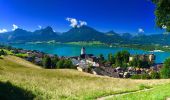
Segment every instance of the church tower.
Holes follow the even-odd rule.
[[[80,58],[85,59],[86,57],[85,48],[83,46],[81,50]]]
[[[85,48],[83,46],[81,50],[81,55],[85,55]]]

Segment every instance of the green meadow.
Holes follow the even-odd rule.
[[[99,76],[81,72],[78,71],[73,69],[43,69],[38,66],[35,65],[20,58],[12,56],[4,56],[0,61],[0,99],[20,100],[28,100],[32,99],[39,100],[60,100],[64,99],[71,100],[88,100],[95,99],[106,96],[114,94],[124,93],[143,89],[146,88],[144,87],[156,88],[151,91],[136,94],[136,95],[133,94],[125,96],[121,96],[113,99],[116,99],[123,98],[121,99],[130,98],[127,100],[135,99],[137,100],[139,96],[140,97],[152,98],[154,99],[156,98],[158,94],[162,96],[158,97],[163,100],[165,97],[170,96],[170,88],[169,90],[170,85],[168,84],[170,81],[169,79],[165,80],[161,79],[162,80],[141,80],[123,79],[119,79],[102,76]]]

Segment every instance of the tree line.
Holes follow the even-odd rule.
[[[129,61],[130,53],[128,51],[124,50],[125,51],[120,51],[113,55],[112,53],[108,54],[108,58],[109,59],[105,60],[103,55],[101,53],[99,56],[99,63],[104,64],[102,65],[106,65],[106,63],[108,63],[113,67],[122,67],[126,68],[130,66],[132,67],[143,68],[148,68],[154,63],[152,63],[148,60],[143,60],[138,57],[138,55],[134,55],[133,58],[135,58],[131,61]]]
[[[44,68],[52,69],[56,68],[60,69],[58,68],[74,68],[74,65],[73,65],[71,60],[70,59],[66,59],[62,58],[60,60],[56,54],[54,57],[50,57],[47,55],[45,55],[42,60],[42,64]]]

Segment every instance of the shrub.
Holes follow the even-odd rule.
[[[141,74],[141,79],[150,79],[150,78],[149,74]]]
[[[163,67],[160,71],[160,74],[161,78],[168,79],[166,78],[170,78],[170,58],[169,58],[165,60]]]
[[[7,54],[4,50],[0,50],[0,57],[2,55],[6,55]]]
[[[135,74],[137,75],[133,75],[129,78],[134,79],[150,79],[150,76],[147,74]]]
[[[46,68],[51,68],[51,58],[49,56],[45,56],[43,59],[43,67]]]
[[[153,73],[152,71],[150,75],[151,79],[160,79],[160,74],[159,73],[154,71]]]
[[[129,78],[134,79],[141,79],[141,75],[140,74],[136,74],[134,75],[133,75]]]

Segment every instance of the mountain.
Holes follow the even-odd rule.
[[[111,44],[111,43],[130,44],[157,44],[166,45],[170,45],[170,35],[168,34],[156,34],[150,35],[140,34],[133,36],[129,33],[127,33],[119,34],[113,31],[105,32],[107,33],[101,32],[100,32],[88,26],[85,26],[72,28],[66,32],[62,33],[54,32],[52,28],[49,25],[48,27],[32,32],[22,29],[17,29],[13,31],[0,34],[0,42],[26,42],[43,41],[47,41],[54,40],[60,42],[68,42],[87,41],[99,41],[105,43]]]
[[[4,41],[7,42],[24,42],[39,41],[43,41],[54,40],[58,37],[57,33],[54,32],[52,28],[48,26],[49,27],[47,27],[43,29],[37,30],[33,32],[25,31],[27,30],[19,29],[19,28],[13,31],[4,33],[2,34],[0,34],[0,39],[2,38],[4,43]]]
[[[54,32],[52,28],[50,26],[46,27],[46,28],[34,31],[33,34],[32,38],[34,38],[34,41],[42,41],[55,40],[57,37],[58,39],[58,33]]]
[[[84,26],[80,27],[79,28],[77,27],[73,28],[66,32],[61,35],[60,41],[65,42],[71,42],[75,41],[73,42],[80,41],[100,41],[106,43],[113,43],[118,42],[120,41],[120,37],[119,37],[116,35],[108,35],[104,33],[98,31],[90,27],[86,26]]]
[[[102,41],[102,37],[103,38],[107,37],[102,33],[98,31],[97,31],[94,29],[87,26],[84,26],[80,27],[79,28],[77,27],[73,28],[66,32],[61,35],[61,41],[65,42],[80,41]]]
[[[132,39],[134,37],[129,33],[123,33],[121,36],[122,38],[127,39]]]
[[[152,35],[145,35],[134,37],[135,38],[131,39],[132,43],[145,44],[157,44],[166,45],[170,45],[170,34],[154,34]]]
[[[111,30],[111,31],[106,32],[105,34],[109,36],[121,36],[115,32]]]

